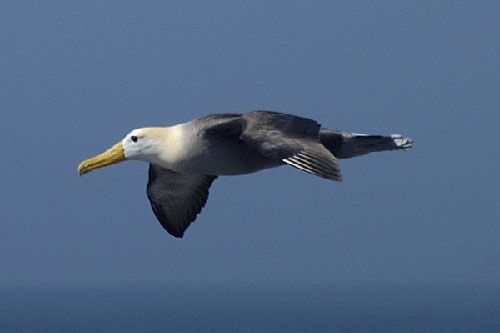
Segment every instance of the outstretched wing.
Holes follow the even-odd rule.
[[[263,155],[269,158],[278,159],[297,168],[318,176],[335,181],[341,181],[341,176],[337,158],[328,150],[323,146],[319,140],[319,132],[320,126],[316,121],[287,114],[267,111],[255,111],[242,115],[243,124],[242,131],[240,138],[249,145],[255,148]]]
[[[350,158],[370,153],[391,150],[407,150],[412,148],[413,142],[412,138],[404,138],[401,134],[383,135],[374,135],[351,133],[323,128],[322,127],[319,134],[321,143],[333,154],[339,159]]]
[[[217,176],[209,175],[194,175],[180,174],[158,166],[150,164],[149,173],[149,178],[147,186],[147,195],[151,203],[152,209],[160,223],[167,232],[176,237],[181,238],[191,222],[193,222],[204,206],[207,200],[210,186]]]

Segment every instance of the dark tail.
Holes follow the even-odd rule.
[[[411,149],[414,141],[410,138],[404,138],[398,134],[394,134],[386,136],[380,135],[370,135],[344,132],[322,128],[320,130],[320,141],[333,155],[340,159],[350,158],[369,153],[390,150],[406,150]]]

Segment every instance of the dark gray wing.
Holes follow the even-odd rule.
[[[400,134],[384,135],[373,135],[350,133],[322,128],[320,131],[320,141],[327,149],[339,159],[350,158],[369,153],[390,150],[407,150],[411,148],[413,144],[413,140],[410,138],[403,138]]]
[[[207,175],[192,175],[180,174],[158,166],[150,164],[149,173],[149,178],[147,188],[147,195],[151,203],[152,209],[160,223],[167,232],[176,237],[181,238],[191,222],[193,222],[204,206],[207,200],[210,186],[217,176]]]
[[[328,179],[337,181],[341,181],[341,176],[337,158],[319,142],[319,132],[320,126],[316,121],[287,114],[267,111],[254,111],[249,113],[242,115],[243,124],[242,131],[240,138],[250,146],[254,147],[263,155],[272,159],[278,159],[297,168],[318,176]]]

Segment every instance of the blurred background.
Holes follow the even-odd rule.
[[[88,306],[74,309],[73,314],[89,318],[98,313],[93,303],[121,314],[135,312],[138,303],[179,329],[172,314],[194,312],[212,329],[268,328],[260,315],[244,319],[228,314],[235,309],[258,309],[276,320],[275,328],[311,328],[307,322],[319,323],[315,330],[334,327],[345,330],[398,329],[411,318],[422,326],[429,315],[446,328],[454,314],[473,313],[466,321],[474,331],[499,322],[500,300],[491,296],[500,289],[499,127],[500,123],[500,3],[493,1],[453,1],[434,2],[308,1],[4,1],[0,2],[0,119],[2,139],[0,165],[0,293],[1,324],[10,329],[35,327],[45,322],[45,328],[78,328],[78,321],[65,323],[58,317],[85,297]],[[275,110],[311,118],[330,128],[369,134],[403,133],[416,141],[412,151],[378,153],[340,162],[344,181],[336,184],[287,167],[236,177],[220,177],[212,186],[206,207],[181,240],[173,238],[158,224],[146,197],[147,163],[125,162],[78,177],[77,163],[110,147],[136,127],[173,125],[215,112],[247,112],[255,109]],[[325,317],[306,316],[315,306],[324,309]],[[387,305],[386,311],[363,308],[370,296],[374,307]],[[224,313],[235,320],[233,326],[209,326],[224,322]],[[390,323],[379,313],[395,313],[403,310]],[[303,320],[298,320],[290,304],[297,304]],[[140,320],[122,328],[146,327]],[[268,315],[279,307],[288,316]],[[433,305],[450,316],[433,314]],[[211,316],[201,299],[219,316]],[[125,297],[132,305],[119,307]],[[253,294],[254,302],[240,303]],[[182,328],[198,330],[202,325]]]

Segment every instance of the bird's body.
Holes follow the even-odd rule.
[[[169,162],[165,163],[158,161],[157,165],[179,173],[190,174],[204,174],[224,176],[246,174],[281,165],[282,161],[277,161],[260,154],[258,150],[238,138],[241,133],[238,129],[234,132],[227,128],[233,124],[238,128],[240,124],[234,123],[241,119],[241,115],[219,114],[209,116],[171,127],[164,128],[165,130],[173,132],[176,139],[173,146],[177,147],[173,153],[167,154]]]
[[[147,193],[152,205],[153,211],[162,225],[168,232],[177,237],[182,237],[185,230],[201,210],[208,198],[208,189],[217,176],[222,176],[246,174],[287,164],[320,177],[336,181],[341,181],[337,158],[348,158],[376,151],[406,149],[412,148],[412,140],[398,135],[383,136],[348,133],[322,128],[315,120],[269,111],[254,111],[246,114],[213,114],[181,124],[168,127],[153,127],[134,130],[121,141],[102,154],[84,161],[78,166],[78,173],[83,174],[97,168],[128,159],[139,159],[150,163],[148,187]]]

